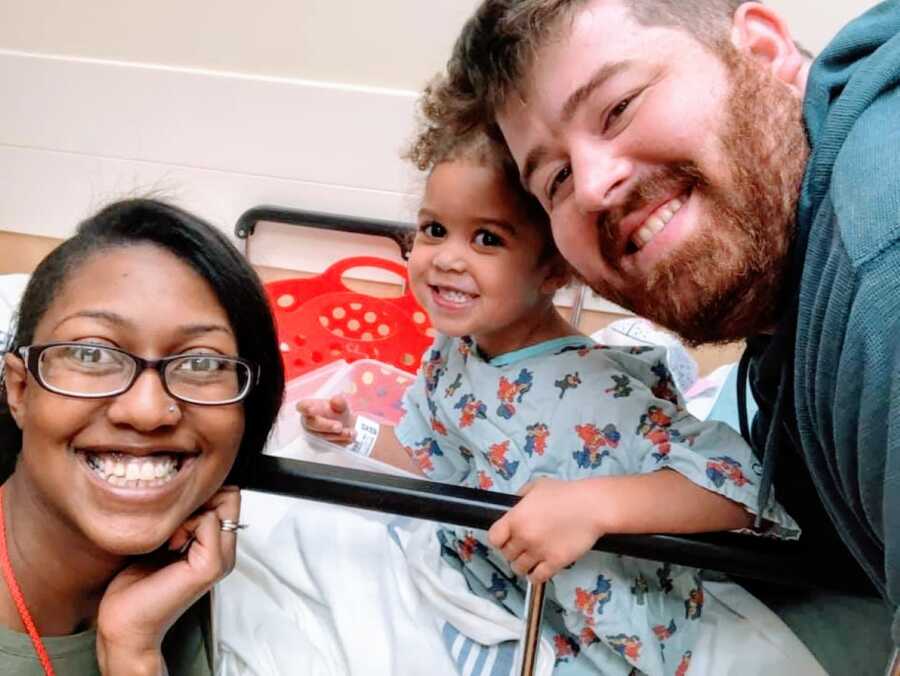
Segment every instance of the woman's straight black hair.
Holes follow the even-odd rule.
[[[245,412],[245,429],[236,462],[226,482],[242,485],[249,479],[256,456],[262,451],[281,404],[284,386],[284,375],[275,326],[261,282],[252,267],[230,242],[213,226],[182,209],[154,199],[129,199],[111,204],[79,225],[75,235],[58,246],[36,268],[21,299],[8,352],[32,342],[36,327],[71,274],[89,258],[115,248],[149,244],[169,252],[188,265],[207,282],[225,311],[236,337],[239,355],[257,365],[261,371],[259,381],[242,402]],[[8,411],[4,381],[0,378],[0,482],[12,473],[22,442],[21,432]]]

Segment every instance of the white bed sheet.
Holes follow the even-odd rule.
[[[302,674],[306,676],[491,676],[509,673],[515,638],[521,634],[521,623],[491,602],[468,593],[463,576],[442,561],[432,523],[390,515],[245,491],[241,519],[252,526],[240,534],[236,569],[217,588],[214,595],[214,625],[217,637],[217,674],[266,676]],[[748,676],[764,673],[774,676],[826,676],[813,657],[777,616],[737,584],[707,582],[707,601],[702,619],[701,635],[691,667],[690,676]],[[300,435],[278,455],[403,474],[396,469],[342,452],[318,452]],[[537,676],[546,676],[552,671],[553,651],[546,639],[542,641]],[[447,642],[448,620],[486,648],[460,636]]]
[[[240,534],[236,569],[217,587],[213,601],[218,653],[217,674],[230,676],[234,674],[329,676],[396,676],[406,674],[456,675],[454,664],[442,641],[439,625],[413,582],[403,552],[388,530],[388,524],[400,530],[416,527],[414,520],[373,512],[246,491],[243,495],[241,520],[252,525]],[[343,453],[314,451],[301,435],[277,453],[290,457],[384,471],[397,470]]]

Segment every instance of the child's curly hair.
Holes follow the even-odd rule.
[[[535,197],[526,191],[520,182],[518,168],[499,132],[492,132],[488,127],[474,127],[462,132],[453,122],[455,114],[454,97],[455,93],[446,75],[436,75],[426,86],[419,101],[419,131],[403,156],[421,171],[430,173],[440,163],[462,160],[497,170],[504,176],[508,188],[531,223],[545,235],[545,243],[539,257],[542,262],[561,257],[551,235],[549,217]]]
[[[419,99],[418,114],[420,127],[414,141],[404,154],[419,170],[428,172],[442,162],[464,159],[502,170],[518,183],[518,172],[514,161],[500,136],[485,127],[472,127],[462,131],[454,122],[456,108],[455,91],[446,75],[440,74],[430,80]]]

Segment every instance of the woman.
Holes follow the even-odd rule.
[[[76,235],[59,246],[36,269],[22,299],[12,345],[6,353],[0,389],[0,449],[6,462],[0,502],[0,566],[5,574],[0,593],[0,674],[179,674],[203,674],[211,672],[207,591],[233,567],[240,502],[237,488],[263,446],[280,404],[284,378],[273,323],[262,288],[253,270],[220,233],[188,213],[152,200],[132,200],[113,204],[80,225]]]

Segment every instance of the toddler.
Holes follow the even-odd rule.
[[[607,348],[578,333],[556,310],[553,294],[569,281],[568,268],[555,249],[546,216],[520,187],[515,168],[505,150],[485,136],[448,137],[433,127],[421,136],[412,154],[420,168],[430,170],[409,265],[410,287],[440,334],[424,357],[416,380],[404,396],[405,415],[395,429],[356,417],[342,397],[299,403],[305,428],[320,437],[438,481],[523,495],[523,499],[484,535],[461,527],[443,527],[439,533],[445,555],[464,572],[472,591],[494,599],[521,616],[521,589],[516,574],[549,583],[544,628],[553,632],[558,673],[627,674],[634,668],[649,675],[685,674],[703,610],[703,586],[695,569],[590,551],[595,541],[605,533],[685,533],[751,528],[756,508],[760,469],[743,440],[726,425],[700,422],[689,415],[666,367],[664,351],[657,348]],[[762,522],[767,531],[793,535],[796,525],[776,504],[769,505]]]

